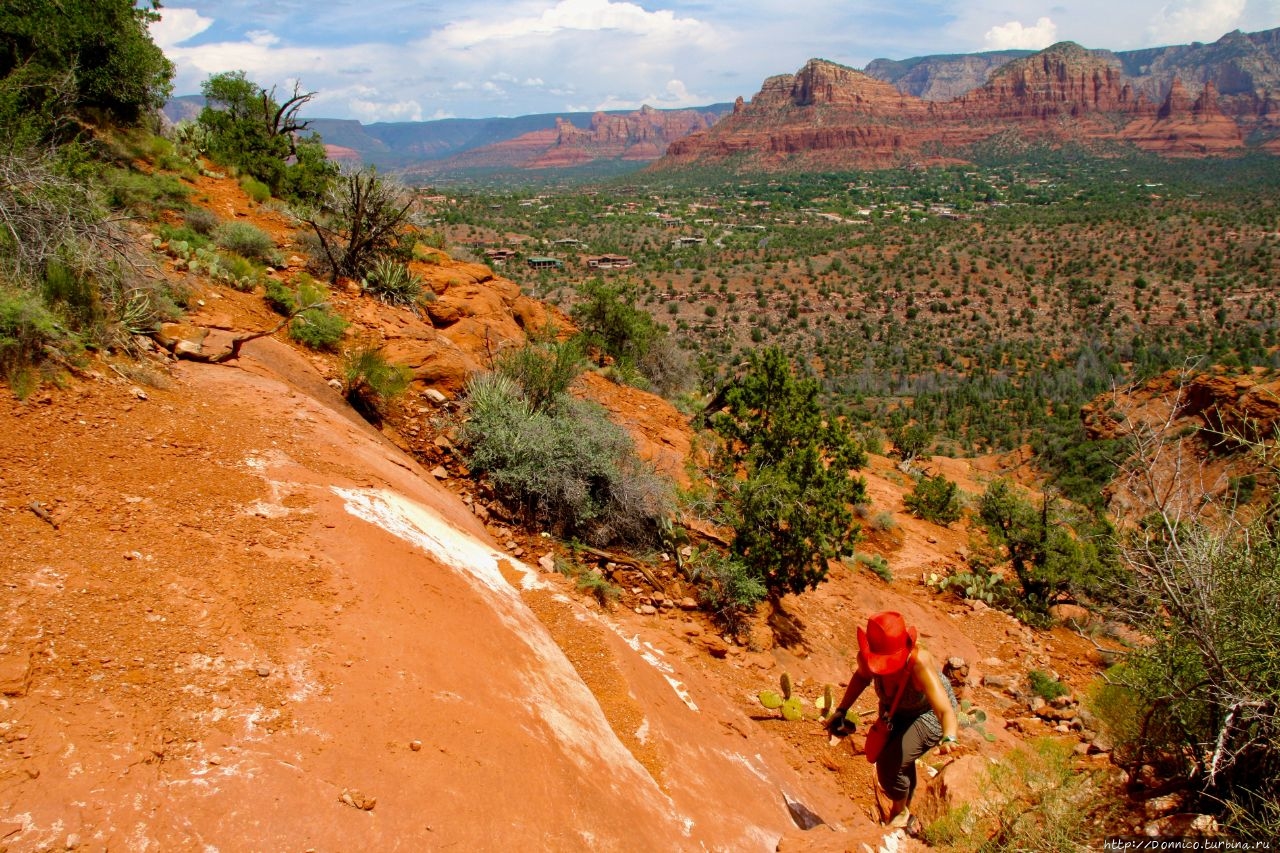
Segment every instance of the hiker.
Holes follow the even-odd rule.
[[[901,613],[886,611],[871,616],[865,629],[857,628],[858,649],[857,666],[840,703],[826,723],[830,733],[837,735],[846,734],[845,715],[866,687],[873,683],[879,700],[879,717],[887,726],[887,731],[868,733],[868,760],[875,761],[879,783],[892,802],[887,822],[890,827],[910,829],[912,819],[908,806],[916,789],[916,759],[937,745],[939,754],[948,754],[957,743],[958,722],[955,695],[932,655],[917,643],[917,628],[907,626]]]

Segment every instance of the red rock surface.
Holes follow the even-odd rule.
[[[41,390],[25,401],[0,393],[0,842],[7,850],[431,850],[438,849],[831,851],[915,847],[875,826],[870,765],[846,746],[833,750],[815,720],[790,724],[763,710],[754,697],[786,671],[806,701],[849,677],[856,627],[877,609],[906,612],[930,650],[970,661],[969,697],[995,712],[1013,703],[977,684],[982,671],[1017,679],[1029,665],[1056,669],[1078,689],[1094,677],[1099,661],[1091,643],[1061,629],[1035,633],[996,611],[976,609],[921,585],[922,575],[964,564],[968,531],[925,524],[902,513],[902,478],[881,458],[866,473],[873,502],[899,522],[862,546],[891,560],[894,582],[840,564],[819,591],[783,600],[784,612],[754,619],[747,646],[727,641],[706,615],[668,604],[694,592],[667,563],[654,570],[666,594],[656,607],[649,587],[626,588],[621,606],[605,610],[561,575],[531,567],[559,552],[556,543],[488,522],[457,457],[443,453],[438,478],[402,449],[441,448],[453,410],[447,398],[495,342],[519,343],[518,288],[478,265],[421,263],[449,316],[439,321],[376,303],[348,285],[335,289],[333,304],[353,321],[352,336],[412,350],[420,383],[395,428],[373,429],[330,387],[338,362],[269,337],[250,343],[231,365],[96,363],[64,387]],[[591,376],[581,386],[637,434],[643,452],[664,468],[677,465],[688,452],[689,429],[664,400]],[[232,334],[274,324],[261,298],[189,276],[195,310],[188,321],[216,349]],[[223,215],[253,220],[287,249],[291,225],[279,213],[250,205],[234,182],[200,179],[192,197]],[[936,463],[967,489],[977,489],[998,464],[937,459]],[[1005,730],[993,746],[966,730],[961,751],[988,756],[1017,741]],[[788,801],[823,817],[824,827],[797,828]]]

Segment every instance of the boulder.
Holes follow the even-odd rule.
[[[931,780],[926,783],[922,781],[911,807],[925,826],[941,818],[953,810],[968,804],[972,813],[977,811],[984,801],[988,787],[988,771],[990,760],[978,755],[963,755],[948,764]]]

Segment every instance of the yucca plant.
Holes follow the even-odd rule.
[[[400,395],[407,389],[411,376],[408,368],[390,363],[379,349],[371,347],[359,347],[345,354],[343,361],[343,392],[348,402],[368,420],[373,423],[379,423],[382,419],[382,409],[386,402]]]
[[[423,298],[423,281],[404,264],[391,258],[381,258],[374,263],[364,278],[364,288],[388,304],[414,305]]]

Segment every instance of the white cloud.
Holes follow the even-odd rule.
[[[662,109],[674,109],[706,105],[714,100],[707,96],[691,93],[683,82],[673,78],[667,82],[662,93],[650,94],[638,99],[634,98],[623,98],[613,95],[606,96],[593,110],[634,110],[646,105]]]
[[[268,31],[258,30],[247,32],[246,37],[249,42],[254,45],[264,47],[270,47],[280,43],[279,37]]]
[[[984,47],[989,50],[1020,49],[1038,50],[1053,44],[1057,38],[1057,25],[1048,17],[1040,17],[1034,25],[1029,27],[1016,20],[992,27],[984,34]]]
[[[214,23],[214,19],[203,17],[195,9],[165,7],[161,11],[161,19],[148,25],[153,40],[161,49],[166,51],[181,44],[191,38],[206,30]]]
[[[1229,31],[1236,28],[1246,8],[1246,0],[1175,0],[1161,8],[1148,29],[1148,34],[1155,43],[1168,44],[1196,41],[1212,41]]]
[[[679,18],[670,10],[649,12],[636,4],[606,0],[561,0],[537,16],[453,22],[434,35],[446,47],[457,49],[471,48],[490,41],[517,39],[537,39],[568,31],[588,32],[599,31],[613,31],[637,36],[682,37],[696,36],[705,26],[694,18]]]

